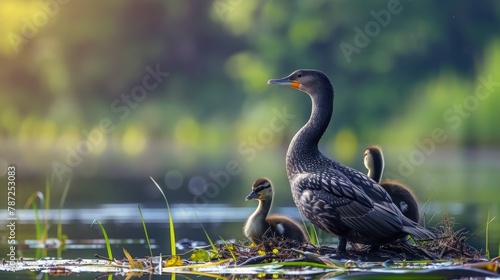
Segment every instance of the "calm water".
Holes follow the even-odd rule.
[[[147,255],[149,252],[146,245],[137,241],[145,238],[137,205],[133,204],[122,205],[104,205],[91,209],[62,209],[61,218],[64,233],[72,243],[68,244],[68,250],[62,255],[67,258],[76,257],[88,258],[95,253],[106,255],[104,244],[95,241],[103,238],[98,225],[90,225],[94,219],[100,221],[106,228],[109,238],[124,241],[119,244],[114,244],[117,254],[121,254],[121,248],[130,245],[138,256]],[[197,241],[207,241],[201,226],[202,224],[214,241],[221,237],[225,239],[243,240],[242,227],[246,218],[256,209],[252,207],[232,207],[225,205],[215,205],[192,207],[192,205],[173,205],[172,214],[175,226],[177,240],[185,238]],[[166,208],[146,208],[142,206],[142,211],[148,230],[149,236],[154,242],[154,253],[169,254],[169,239],[168,216]],[[481,214],[482,207],[452,203],[432,203],[423,210],[428,213],[440,212],[444,209],[448,212],[450,217],[455,217],[457,223],[454,229],[466,228],[470,234],[486,224],[482,222],[476,223],[473,217]],[[35,230],[35,216],[33,210],[18,210],[17,217],[16,238],[23,250],[21,253],[26,257],[33,257]],[[59,218],[59,210],[40,211],[40,219],[46,218],[51,225],[49,229],[49,237],[56,237],[56,225]],[[491,244],[496,245],[490,248],[492,256],[496,256],[500,237],[499,231],[495,228],[490,228],[489,236]],[[485,249],[484,229],[467,241],[475,247]],[[299,219],[298,214],[295,207],[277,207],[274,212],[284,214]],[[7,248],[7,232],[3,231],[0,242],[3,255]],[[433,218],[426,217],[430,225],[434,225],[441,217],[437,215]],[[329,240],[324,242],[333,242],[327,234],[321,235]],[[0,216],[7,216],[6,211],[0,211]],[[7,224],[0,224],[0,227],[5,228]]]
[[[63,226],[63,233],[68,236],[67,248],[62,253],[62,257],[66,259],[74,259],[79,258],[92,259],[95,253],[106,257],[106,250],[100,229],[97,225],[90,226],[94,219],[99,220],[105,227],[112,244],[112,248],[115,258],[119,259],[123,258],[122,248],[126,248],[134,257],[141,257],[149,255],[149,250],[144,239],[144,233],[136,204],[117,204],[115,205],[104,205],[91,209],[63,209],[61,213],[61,219]],[[202,224],[214,241],[221,237],[227,240],[242,240],[243,236],[241,231],[244,221],[255,209],[254,207],[232,207],[225,205],[214,205],[193,207],[187,204],[172,205],[172,213],[175,225],[177,241],[184,238],[197,241],[207,241],[200,224]],[[167,212],[166,208],[148,208],[142,205],[142,210],[147,226],[152,245],[153,255],[169,254],[170,250]],[[35,232],[35,216],[33,210],[17,210],[18,221],[16,231],[16,237],[19,244],[16,254],[25,258],[34,257],[38,242],[34,240]],[[480,212],[482,208],[471,205],[464,205],[457,203],[446,203],[434,203],[427,207],[429,212],[446,210],[452,216],[457,217],[457,228],[466,227],[471,232],[482,225],[478,224],[466,225],[474,219],[459,219],[459,217],[475,216],[474,211]],[[40,211],[40,217],[48,220],[52,225],[49,229],[49,237],[56,237],[56,222],[59,218],[59,211],[55,210]],[[2,273],[2,279],[41,279],[41,274],[24,273]],[[484,230],[468,240],[470,244],[478,248],[484,248]],[[291,216],[298,219],[298,213],[294,207],[278,207],[273,211]],[[65,279],[93,279],[100,274],[67,275]],[[3,231],[0,245],[2,257],[7,255],[7,239]],[[500,237],[498,230],[490,231],[491,244],[498,244]],[[324,234],[323,244],[336,241]],[[56,257],[56,250],[49,248],[47,255]],[[54,239],[50,239],[47,246],[56,246],[58,241]],[[152,279],[169,279],[171,276],[156,276]],[[497,255],[497,248],[491,248],[493,257]],[[0,216],[7,216],[6,211],[0,211]],[[115,279],[124,279],[126,276],[115,276]],[[1,224],[1,228],[5,228],[6,224]],[[56,275],[48,278],[55,279]]]

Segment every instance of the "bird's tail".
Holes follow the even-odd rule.
[[[427,229],[423,227],[411,220],[406,218],[404,219],[403,220],[403,231],[407,233],[413,237],[417,239],[432,239],[436,238],[436,235]]]

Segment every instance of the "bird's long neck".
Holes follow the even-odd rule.
[[[320,88],[319,91],[327,91],[325,92],[317,92],[313,95],[311,95],[312,103],[312,108],[310,117],[307,123],[296,133],[291,142],[287,154],[287,170],[289,174],[294,171],[288,169],[303,163],[308,160],[313,160],[319,156],[318,144],[320,140],[327,128],[332,116],[333,104],[333,90],[330,86],[326,88]]]
[[[368,175],[368,177],[372,179],[378,183],[380,183],[382,176],[384,167],[383,162],[381,165],[375,164],[374,165],[372,169],[370,169],[367,175]]]
[[[381,181],[384,169],[385,161],[383,157],[382,153],[375,153],[372,157],[372,166],[369,170],[367,175],[372,179],[378,183]]]
[[[252,224],[264,224],[267,216],[270,210],[272,204],[272,200],[270,199],[268,200],[259,200],[259,204],[257,208],[253,214],[252,213],[251,219],[253,220]]]
[[[259,204],[257,208],[253,214],[249,217],[245,225],[244,230],[246,236],[250,238],[254,242],[258,242],[258,240],[262,238],[263,234],[268,230],[269,224],[266,220],[268,214],[271,208],[272,200],[259,200]]]

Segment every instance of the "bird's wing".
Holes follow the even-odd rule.
[[[343,176],[345,179],[361,189],[362,193],[363,192],[374,201],[376,201],[381,204],[383,204],[392,208],[391,206],[387,205],[388,204],[392,205],[393,202],[390,196],[385,189],[381,187],[378,183],[374,181],[363,173],[355,169],[342,165],[338,163],[337,170],[333,166],[327,171],[338,176]]]
[[[326,212],[336,217],[357,217],[365,215],[371,211],[373,207],[373,202],[360,188],[352,184],[348,179],[341,176],[329,176],[327,172],[320,175],[308,173],[297,177],[292,183],[299,187],[302,191],[302,195],[300,199],[303,205],[309,205],[318,208],[316,213]]]
[[[402,231],[401,214],[393,203],[387,205],[376,202],[369,197],[359,185],[353,183],[344,175],[338,172],[330,176],[311,174],[302,177],[299,183],[304,191],[301,199],[303,199],[302,203],[308,204],[317,209],[313,213],[323,216],[323,220],[328,220],[328,216],[337,218],[343,225],[353,230],[366,234],[385,236],[389,236]],[[331,173],[322,173],[325,174],[333,174]]]
[[[357,186],[362,188],[365,193],[374,201],[378,202],[374,204],[374,211],[370,212],[367,216],[352,219],[348,218],[342,221],[353,228],[367,228],[374,229],[378,228],[378,232],[382,232],[393,233],[403,231],[415,237],[423,239],[433,238],[434,234],[409,219],[403,215],[398,207],[394,204],[390,195],[384,188],[364,174],[355,169],[337,163],[337,168],[342,169],[342,175]],[[339,174],[339,172],[335,172],[335,174]]]
[[[370,212],[365,215],[356,217],[343,217],[342,222],[350,227],[354,230],[361,233],[368,235],[379,236],[390,236],[401,232],[403,228],[402,220],[402,216],[396,212],[382,204],[374,203],[374,207]]]

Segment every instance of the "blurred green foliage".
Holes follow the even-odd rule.
[[[500,95],[500,1],[290,1],[286,0],[266,1],[221,0],[209,1],[121,1],[5,0],[0,3],[0,159],[2,166],[17,164],[19,173],[43,178],[54,171],[54,162],[67,166],[60,179],[74,175],[86,178],[74,182],[85,186],[72,193],[84,202],[91,184],[109,200],[137,199],[137,183],[123,178],[141,178],[144,183],[150,175],[163,176],[172,170],[180,170],[178,200],[191,202],[194,195],[207,191],[206,182],[217,181],[210,175],[227,169],[230,161],[237,161],[239,169],[208,201],[243,205],[244,196],[255,177],[270,176],[279,187],[276,205],[291,203],[284,167],[284,155],[290,139],[306,120],[310,111],[310,100],[302,93],[266,85],[267,79],[282,77],[299,68],[319,68],[331,77],[336,92],[333,121],[321,144],[323,151],[342,162],[362,170],[362,152],[368,144],[379,144],[385,149],[388,173],[412,185],[422,200],[493,203],[492,215],[499,215],[498,200],[490,195],[497,189],[500,134],[498,126]],[[279,129],[272,129],[269,120],[276,116],[276,112],[285,110],[294,116]],[[154,88],[146,90],[145,77],[155,70],[165,74],[161,81],[151,78],[148,85],[158,82]],[[398,169],[404,160],[413,160],[413,171],[407,176]],[[428,155],[417,143],[432,140],[434,147]],[[446,140],[438,142],[431,139],[434,129],[440,129]],[[475,219],[479,223],[487,220],[485,207]],[[117,185],[134,191],[117,194],[114,189]],[[197,176],[205,179],[205,184],[192,181]],[[356,50],[347,55],[342,45]],[[421,161],[414,153],[425,154]],[[388,12],[396,6],[398,13]],[[79,162],[74,153],[81,153]]]

